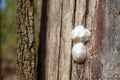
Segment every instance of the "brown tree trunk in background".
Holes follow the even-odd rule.
[[[35,32],[34,28],[35,29],[34,25],[34,21],[33,17],[34,19],[33,6],[33,0],[17,0],[17,78],[18,76],[17,80],[34,80],[38,79],[36,77],[37,73],[36,69],[37,71],[36,64],[36,57],[35,42],[35,34],[34,30]]]

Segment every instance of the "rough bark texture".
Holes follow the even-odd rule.
[[[17,0],[17,26],[18,24],[17,29],[17,45],[18,43],[17,48],[17,78],[18,76],[17,80],[36,80],[36,74],[37,76],[36,69],[36,59],[35,44],[35,37],[34,26],[34,22],[33,17],[34,19],[33,6],[33,1],[31,0]]]

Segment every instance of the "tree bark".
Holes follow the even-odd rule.
[[[33,3],[33,0],[17,0],[17,26],[18,24],[17,29],[17,76],[18,78],[16,79],[21,80],[34,80],[38,79],[36,77],[37,73],[36,62],[36,57],[35,42],[34,21]]]
[[[41,28],[39,30],[35,29],[37,32],[37,36],[39,31],[39,42],[36,42],[39,47],[34,45],[35,38],[31,40],[33,41],[33,46],[29,47],[33,50],[34,50],[33,54],[28,48],[24,48],[27,46],[25,45],[30,46],[29,42],[30,42],[29,36],[34,34],[34,26],[32,29],[33,33],[29,35],[29,34],[25,33],[26,32],[30,33],[29,32],[29,28],[32,27],[27,25],[22,21],[26,22],[29,21],[29,18],[26,19],[28,20],[24,20],[24,16],[25,17],[29,17],[29,13],[24,9],[30,9],[26,7],[24,7],[25,3],[19,5],[18,10],[18,63],[19,68],[18,71],[18,78],[22,80],[24,76],[33,75],[28,77],[30,79],[32,76],[32,79],[35,78],[36,74],[36,70],[35,63],[36,65],[35,54],[35,48],[39,49],[38,50],[38,60],[37,65],[38,79],[41,80],[120,80],[120,47],[120,24],[119,26],[120,18],[120,1],[118,0],[42,0],[42,11],[40,14],[40,8],[36,8],[39,14],[35,14],[39,16],[34,20],[36,20],[35,25],[39,28]],[[72,48],[75,43],[72,42],[71,37],[70,35],[73,28],[78,25],[82,25],[89,29],[91,32],[91,36],[89,41],[85,44],[87,47],[87,57],[85,61],[83,63],[79,64],[75,63],[76,62],[72,59],[71,52]],[[34,71],[29,74],[25,74],[27,70],[30,73],[29,69],[33,70]],[[28,37],[28,41],[25,41],[28,43],[24,43],[24,38],[25,40],[27,35]],[[30,64],[32,63],[29,61],[33,61],[34,69]],[[32,56],[31,60],[27,60],[25,59],[29,59],[28,56]],[[29,66],[25,67],[27,62]],[[23,37],[23,32],[26,35],[24,36]]]

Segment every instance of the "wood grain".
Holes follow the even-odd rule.
[[[119,56],[120,51],[119,49],[120,43],[119,45],[120,36],[119,38],[120,30],[120,24],[119,26],[120,18],[120,10],[119,5],[120,1],[118,0],[113,0],[115,1],[109,0],[53,0],[43,0],[42,15],[41,21],[40,44],[39,60],[37,64],[41,64],[37,67],[41,69],[38,72],[40,77],[41,75],[42,77],[38,79],[47,80],[119,80],[120,78],[120,59],[119,61],[120,55]],[[91,36],[89,42],[85,44],[87,47],[87,58],[84,63],[79,64],[75,63],[71,57],[71,51],[73,44],[70,38],[70,33],[73,28],[78,25],[82,25],[91,30]]]
[[[109,80],[120,80],[120,4],[119,6],[120,2],[119,0],[110,1],[112,0],[106,0],[105,3],[105,9],[104,7],[105,12],[104,19],[105,19],[104,26],[104,33],[102,42],[103,54],[101,56],[101,61],[103,65],[102,74],[102,79]]]
[[[71,31],[73,27],[74,12],[74,5],[75,1],[73,0],[68,0],[70,1],[66,0],[63,0],[62,5],[62,14],[61,18],[62,16],[61,27],[61,31],[60,40],[61,40],[60,44],[59,63],[59,73],[57,74],[59,74],[58,78],[59,76],[58,80],[70,80],[71,66],[71,54],[72,44],[71,37],[70,33],[71,35]]]

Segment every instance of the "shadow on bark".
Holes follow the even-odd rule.
[[[38,67],[37,65],[38,76],[37,74],[38,78],[36,79],[41,80],[45,80],[45,63],[46,49],[45,51],[46,47],[45,49],[46,41],[46,34],[47,28],[46,24],[47,20],[47,0],[42,0],[42,8],[41,21],[41,25],[40,29],[41,27],[39,37],[39,42],[38,55]]]

